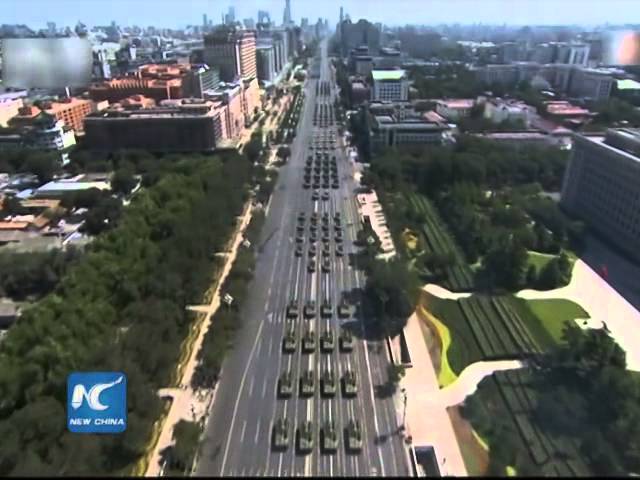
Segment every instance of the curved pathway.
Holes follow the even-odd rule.
[[[460,293],[452,292],[441,286],[436,284],[428,284],[422,287],[422,289],[427,292],[440,298],[445,299],[457,300],[457,299],[470,297],[473,293]]]

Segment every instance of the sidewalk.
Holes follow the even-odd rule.
[[[239,247],[243,238],[243,232],[251,218],[252,209],[248,205],[233,238],[233,242],[222,271],[218,277],[216,287],[209,305],[195,307],[190,309],[200,311],[204,306],[205,313],[200,325],[196,325],[198,333],[193,345],[191,353],[182,373],[180,381],[180,388],[170,388],[162,389],[158,392],[159,396],[170,396],[173,400],[167,416],[164,420],[161,432],[151,455],[145,476],[159,476],[161,471],[160,452],[173,443],[172,436],[174,426],[182,419],[192,421],[205,421],[217,390],[201,391],[196,391],[191,388],[191,379],[198,363],[197,355],[201,348],[206,333],[211,323],[211,318],[220,305],[220,289],[233,264]]]
[[[401,386],[406,389],[407,398],[406,409],[406,431],[412,438],[413,447],[433,446],[442,475],[467,476],[467,472],[452,424],[445,406],[430,400],[440,394],[440,390],[434,366],[423,338],[418,316],[415,312],[410,317],[404,330],[407,346],[411,357],[412,367],[405,370],[405,374],[401,381]]]

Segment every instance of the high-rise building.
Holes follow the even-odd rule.
[[[341,37],[342,55],[346,56],[350,50],[359,46],[366,45],[372,53],[377,53],[380,47],[380,31],[371,23],[363,19],[354,24],[348,19],[341,22]]]
[[[255,20],[252,18],[247,18],[243,19],[243,24],[246,29],[252,30],[256,28]]]
[[[290,0],[284,0],[286,1],[283,16],[283,25],[288,26],[286,25],[290,25],[292,22]]]
[[[640,204],[638,194],[638,186],[640,182],[640,129],[609,129],[604,136],[577,135],[574,139],[572,156],[566,170],[563,183],[561,204],[572,214],[584,219],[588,225],[636,260],[640,261]]]
[[[273,45],[265,44],[261,44],[257,46],[257,71],[258,79],[261,81],[270,83],[274,81],[276,76],[276,68],[275,51]]]
[[[228,9],[228,13],[224,15],[224,24],[229,25],[231,25],[235,23],[235,9],[233,6],[229,6]]]
[[[239,30],[232,27],[224,26],[219,28],[214,32],[205,36],[203,56],[205,61],[208,65],[217,67],[220,72],[221,81],[229,82],[239,77],[246,78],[256,78],[256,32],[251,30]]]
[[[372,100],[377,101],[408,101],[408,94],[409,84],[405,70],[373,70],[371,73],[373,79]]]
[[[258,23],[263,24],[270,24],[271,22],[270,16],[269,12],[261,10],[259,10],[258,13]]]
[[[206,29],[208,25],[208,20],[206,12],[204,15],[203,13],[203,28]]]

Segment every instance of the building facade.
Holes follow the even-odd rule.
[[[111,108],[91,115],[85,119],[85,143],[91,150],[112,151],[123,149],[141,149],[159,152],[171,151],[176,152],[201,151],[213,151],[222,137],[220,111],[214,103],[199,99],[183,99],[181,100],[165,100],[157,107],[128,110],[121,107]]]
[[[609,129],[604,136],[591,136],[577,135],[574,140],[573,151],[563,182],[561,204],[572,214],[582,218],[595,230],[637,261],[640,261],[640,191],[640,129]]]
[[[204,37],[204,45],[203,56],[206,64],[219,68],[221,81],[229,82],[239,78],[256,78],[256,32],[251,30],[239,30],[234,28],[222,27],[216,31]]]
[[[373,83],[373,87],[371,93],[371,99],[374,101],[408,101],[409,84],[405,70],[374,70],[371,72]]]

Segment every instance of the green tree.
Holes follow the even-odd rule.
[[[122,194],[126,196],[134,189],[138,182],[134,174],[133,170],[126,168],[120,168],[114,172],[111,181],[111,187],[114,193]]]

